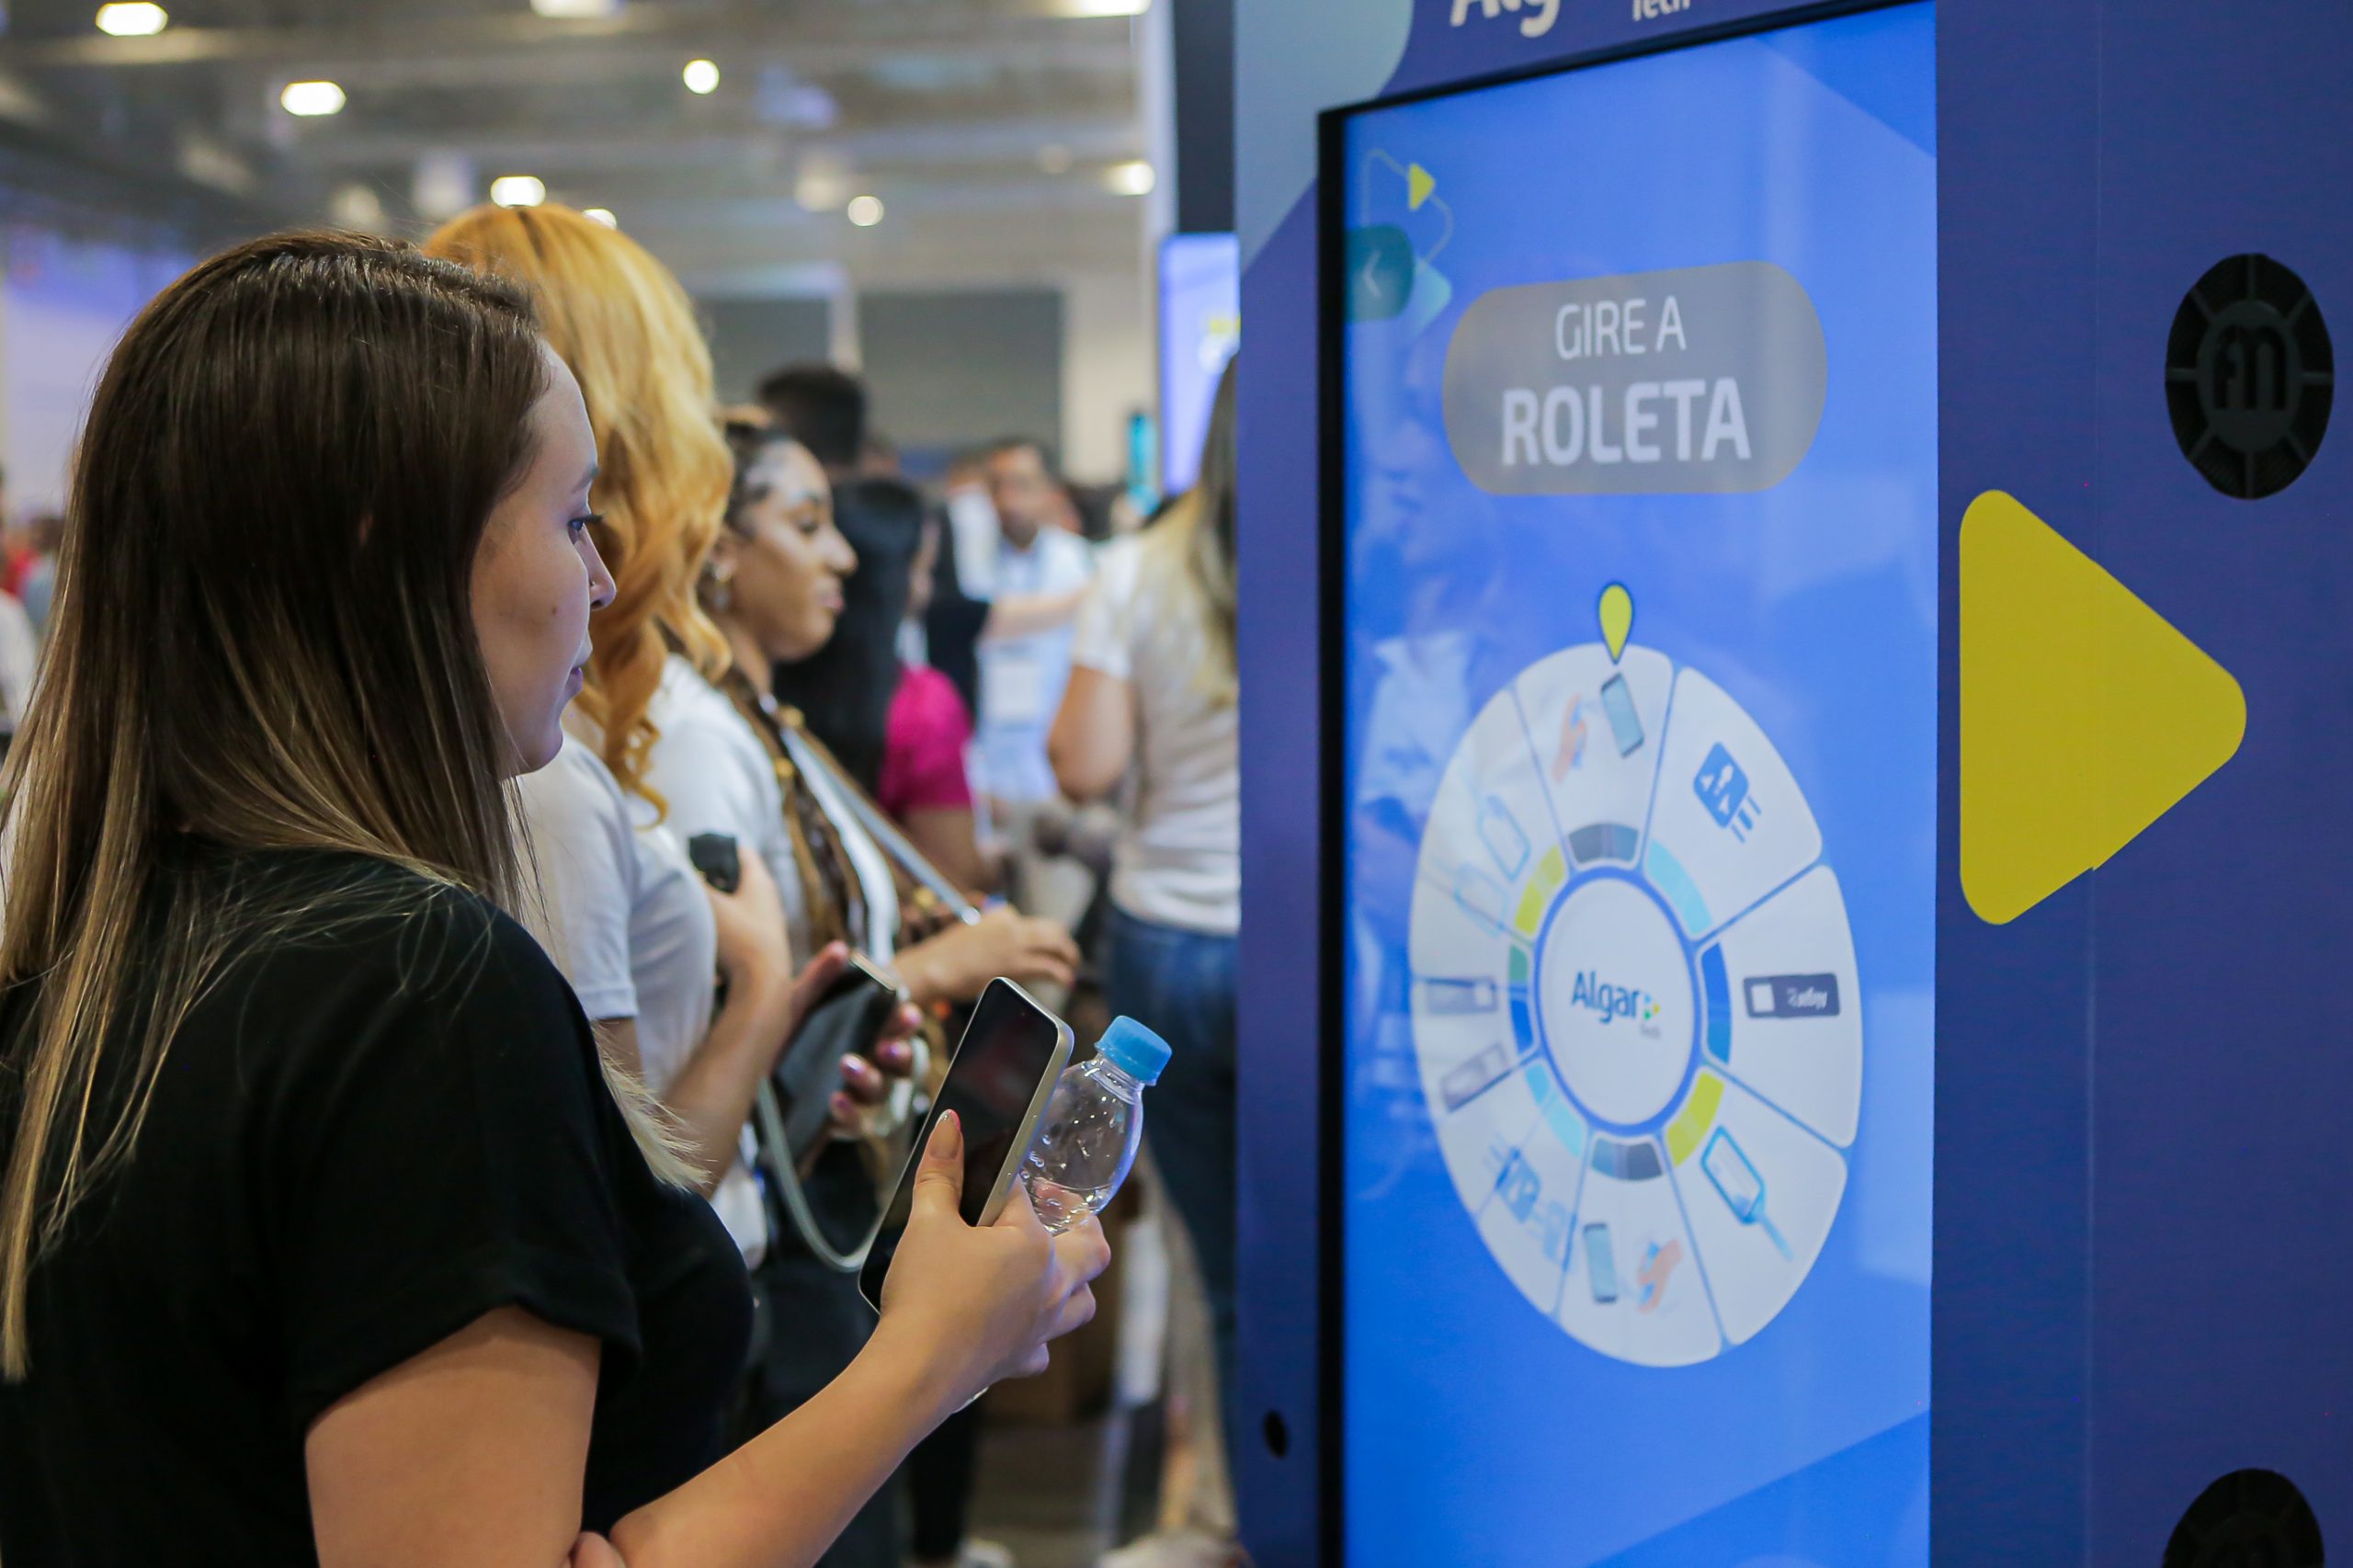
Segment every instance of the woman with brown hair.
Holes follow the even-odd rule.
[[[13,1563],[558,1564],[583,1528],[608,1531],[633,1568],[807,1563],[921,1434],[993,1379],[1041,1366],[1044,1341],[1087,1315],[1100,1236],[1049,1239],[1025,1209],[986,1232],[956,1218],[956,1133],[942,1129],[870,1354],[801,1413],[708,1470],[747,1317],[739,1260],[627,1079],[604,1071],[578,1006],[534,941],[499,911],[520,892],[506,781],[549,762],[586,658],[589,613],[614,591],[586,530],[596,455],[577,388],[516,289],[384,241],[290,234],[233,249],[176,282],[131,325],[102,377],[78,459],[46,678],[6,767],[0,830],[13,845],[0,971],[0,1560]]]

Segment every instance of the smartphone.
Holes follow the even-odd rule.
[[[930,1110],[918,1131],[858,1279],[862,1295],[878,1311],[892,1258],[911,1214],[915,1177],[935,1124],[944,1112],[954,1111],[961,1120],[965,1143],[961,1215],[975,1227],[995,1221],[1009,1196],[1051,1091],[1073,1054],[1074,1040],[1070,1028],[1008,979],[992,981],[974,1009]]]
[[[1448,1111],[1457,1110],[1506,1076],[1514,1065],[1513,1058],[1501,1044],[1495,1044],[1449,1072],[1441,1081],[1441,1091]]]
[[[741,861],[737,841],[731,835],[705,833],[690,836],[686,846],[690,863],[709,884],[723,894],[733,894],[738,890],[741,881]]]
[[[1611,1304],[1619,1298],[1620,1289],[1608,1225],[1604,1222],[1586,1225],[1583,1231],[1589,1270],[1590,1287],[1594,1301],[1598,1304]]]
[[[1702,1170],[1737,1220],[1745,1224],[1754,1222],[1762,1208],[1765,1195],[1764,1184],[1754,1165],[1726,1130],[1717,1127],[1703,1151],[1700,1163]]]
[[[1601,687],[1600,697],[1620,756],[1630,755],[1642,744],[1645,737],[1628,684],[1622,675],[1614,675]]]
[[[828,1135],[832,1096],[840,1086],[841,1063],[846,1055],[870,1053],[904,994],[895,979],[853,951],[845,969],[806,1011],[771,1071],[758,1118],[763,1160],[789,1160],[796,1170],[810,1152]]]

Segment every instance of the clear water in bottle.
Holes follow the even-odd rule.
[[[1121,1017],[1107,1029],[1093,1058],[1067,1068],[1056,1083],[1025,1160],[1021,1175],[1038,1215],[1049,1230],[1059,1233],[1080,1223],[1109,1203],[1127,1176],[1141,1144],[1143,1122],[1142,1090],[1157,1080],[1170,1055],[1169,1047],[1158,1035],[1131,1019]]]

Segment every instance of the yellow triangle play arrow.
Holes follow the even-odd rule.
[[[2234,756],[2245,734],[2246,703],[2235,679],[2101,567],[2007,494],[1988,491],[1968,507],[1960,536],[1960,877],[1971,908],[1989,923],[2006,923],[2119,851]]]
[[[1409,210],[1418,210],[1435,188],[1435,177],[1421,165],[1415,162],[1408,168]]]

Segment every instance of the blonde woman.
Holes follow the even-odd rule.
[[[710,680],[726,680],[737,645],[698,608],[696,590],[728,515],[735,466],[714,422],[710,360],[683,291],[667,270],[627,236],[559,206],[476,209],[449,222],[428,241],[428,249],[524,283],[535,292],[551,343],[579,376],[608,465],[598,489],[598,540],[613,552],[616,600],[600,614],[588,698],[602,760],[620,787],[683,839],[710,832],[735,838],[755,893],[770,885],[782,906],[776,934],[793,954],[824,953],[819,974],[850,946],[889,962],[900,926],[888,867],[866,866],[876,891],[846,918],[834,915],[825,869],[838,840],[811,836],[816,858],[795,857],[775,765]],[[731,1187],[751,1187],[738,1165],[717,1192],[752,1262],[759,1321],[737,1436],[749,1438],[819,1395],[855,1360],[875,1324],[853,1280],[818,1257],[794,1221],[732,1199]],[[729,1051],[714,1028],[710,1044],[664,1094],[687,1124],[716,1135],[715,1153],[733,1143],[774,1046]],[[847,1142],[824,1153],[807,1179],[813,1216],[832,1248],[853,1247],[873,1210],[872,1176]],[[825,1560],[830,1568],[899,1568],[896,1497],[884,1493],[849,1521]],[[847,1062],[846,1090],[869,1102],[881,1097],[882,1067],[904,1075],[912,1061],[904,1038],[881,1050],[881,1063]],[[975,993],[990,973],[1018,971],[1003,945],[965,937],[937,944],[970,955]],[[708,755],[710,708],[679,707],[679,694],[708,693],[730,754]],[[838,589],[800,606],[797,615],[830,634]],[[936,994],[920,961],[904,975],[918,1003]],[[747,811],[715,809],[713,791],[730,790],[756,802]],[[700,1087],[699,1101],[681,1103],[680,1084]],[[625,1050],[639,1040],[623,1024],[615,1030]]]
[[[715,657],[720,640],[676,574],[678,556],[710,547],[733,471],[707,417],[712,395],[709,356],[685,294],[669,272],[629,237],[558,206],[534,210],[483,206],[456,218],[427,241],[427,252],[495,269],[535,290],[545,335],[580,383],[602,462],[590,528],[616,583],[614,600],[592,619],[596,648],[558,759],[521,785],[530,853],[543,895],[526,914],[614,1054],[644,1079],[685,1135],[716,1207],[749,1263],[758,1264],[770,1242],[760,1193],[737,1152],[757,1085],[787,1040],[797,997],[820,992],[847,960],[846,949],[814,951],[797,985],[777,889],[762,866],[749,867],[740,892],[722,895],[703,885],[645,774],[654,731],[647,714],[672,636]],[[849,1130],[886,1089],[876,1063],[847,1058],[836,1120]],[[878,1052],[886,1067],[904,1075],[915,1018],[908,1013]],[[713,1017],[713,971],[724,975],[724,1002]]]
[[[1044,1341],[1086,1317],[1100,1236],[1049,1239],[1027,1210],[984,1232],[956,1217],[957,1134],[938,1138],[870,1353],[807,1408],[719,1465],[705,1465],[749,1319],[739,1256],[635,1096],[615,1096],[578,1004],[535,942],[499,910],[520,893],[506,781],[551,761],[588,655],[589,614],[614,594],[585,523],[597,456],[576,383],[542,342],[522,291],[394,244],[343,235],[287,235],[231,249],[169,287],[126,332],[101,379],[79,452],[45,680],[6,767],[0,830],[13,845],[0,967],[0,1560],[13,1564],[203,1562],[333,1568],[555,1568],[588,1529],[608,1533],[633,1568],[805,1565],[921,1435],[994,1379],[1042,1366]]]

